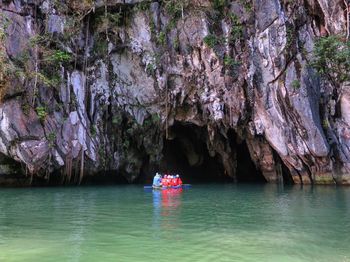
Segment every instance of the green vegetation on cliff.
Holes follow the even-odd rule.
[[[314,50],[314,59],[311,65],[316,69],[319,74],[323,76],[336,85],[343,82],[350,80],[350,41],[339,36],[335,35],[324,37],[319,38],[315,43]]]

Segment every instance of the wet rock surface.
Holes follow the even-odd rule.
[[[310,65],[315,38],[330,34],[347,34],[347,21],[344,3],[319,0],[297,1],[272,0],[232,1],[220,5],[220,1],[95,1],[0,1],[0,12],[4,35],[1,39],[2,52],[1,59],[9,66],[1,86],[3,97],[0,108],[0,151],[6,158],[17,162],[18,166],[0,164],[0,179],[11,185],[16,177],[25,180],[27,184],[53,179],[59,184],[77,184],[89,177],[98,176],[122,177],[131,182],[144,181],[160,168],[164,172],[174,165],[176,154],[182,154],[181,159],[187,159],[186,168],[174,170],[203,173],[203,159],[215,161],[219,175],[234,181],[245,180],[244,168],[260,175],[268,182],[290,182],[308,184],[350,184],[350,151],[350,96],[348,83],[337,85],[321,78]],[[175,144],[168,141],[176,141],[176,150],[163,149]],[[242,166],[241,155],[250,160]],[[193,133],[186,137],[187,128]]]

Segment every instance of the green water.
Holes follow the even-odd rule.
[[[271,185],[198,185],[189,190],[156,192],[146,191],[140,186],[65,188],[0,189],[0,261],[192,261],[335,261],[350,261],[350,188],[318,187],[293,187],[283,188]]]

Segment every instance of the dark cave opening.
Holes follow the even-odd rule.
[[[292,176],[288,168],[284,163],[276,151],[273,151],[273,155],[275,160],[280,167],[281,176],[280,180],[281,180],[280,182],[285,185],[293,185],[294,183]]]
[[[160,173],[180,174],[182,176],[184,183],[233,183],[234,179],[226,174],[223,162],[221,156],[218,154],[211,155],[208,149],[206,142],[208,138],[206,127],[201,127],[191,124],[177,123],[169,129],[169,139],[164,139],[163,158],[160,165]],[[232,153],[232,161],[235,161],[234,155],[237,154],[237,169],[236,167],[237,182],[258,183],[262,183],[266,182],[263,176],[256,168],[250,156],[249,151],[245,142],[238,143],[234,132],[230,131],[228,137]]]
[[[266,183],[266,180],[262,174],[260,170],[257,169],[254,163],[250,157],[248,148],[245,142],[240,143],[242,144],[237,144],[237,174],[237,181],[241,183]]]
[[[252,159],[251,158],[249,150],[247,145],[245,141],[239,140],[233,130],[228,131],[228,137],[231,148],[235,148],[237,153],[237,167],[236,171],[237,181],[241,183],[265,183],[266,181],[261,171],[257,169]]]
[[[194,125],[189,124],[189,125],[178,124],[169,129],[170,139],[164,139],[163,158],[161,162],[160,169],[162,173],[179,173],[183,179],[184,183],[199,183],[222,182],[229,182],[233,179],[224,176],[224,168],[218,156],[211,157],[207,149],[205,129]]]

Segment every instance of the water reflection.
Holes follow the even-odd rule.
[[[181,199],[180,197],[182,193],[182,188],[175,189],[171,188],[168,189],[160,191],[162,192],[162,206],[166,209],[171,210],[175,209],[181,205]]]
[[[158,231],[162,228],[169,229],[173,229],[177,227],[180,208],[181,206],[181,196],[183,191],[182,188],[176,189],[168,188],[170,189],[158,190],[153,190],[153,224],[154,230]]]
[[[161,203],[161,191],[159,190],[153,190],[153,225],[152,223],[153,228],[153,232],[158,231],[158,230],[160,226],[160,221]]]

